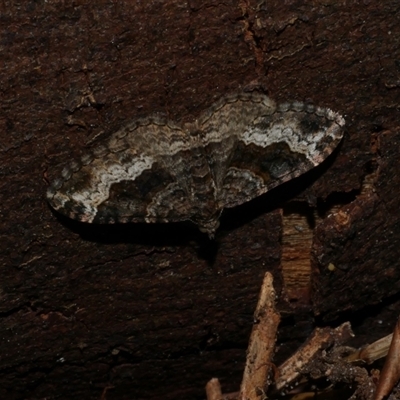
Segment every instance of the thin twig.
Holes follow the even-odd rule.
[[[273,278],[271,273],[267,272],[264,277],[258,302],[254,316],[255,324],[252,331],[248,348],[245,368],[239,396],[239,400],[261,400],[266,398],[265,393],[268,387],[268,378],[275,346],[277,330],[280,320],[280,316],[275,307],[275,291],[273,287]]]
[[[381,372],[379,380],[374,397],[374,400],[381,400],[390,394],[396,384],[400,378],[400,318],[396,324],[393,335],[388,354]]]
[[[207,400],[222,400],[223,396],[222,395],[221,386],[219,381],[218,378],[212,378],[206,385],[206,392]]]
[[[314,357],[319,351],[334,343],[342,343],[350,338],[354,336],[349,322],[347,322],[334,329],[328,328],[316,328],[309,338],[307,340],[296,352],[296,353],[283,363],[278,369],[278,376],[275,383],[275,387],[278,391],[294,381],[299,377],[301,371]]]
[[[386,356],[388,353],[390,345],[392,340],[393,334],[390,334],[360,349],[349,355],[346,359],[349,362],[355,362],[361,360],[368,364],[372,364],[375,361]]]

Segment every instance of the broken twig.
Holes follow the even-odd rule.
[[[280,320],[280,316],[275,307],[275,291],[273,285],[273,278],[271,273],[267,272],[264,277],[258,302],[254,315],[254,324],[247,352],[246,363],[239,398],[241,400],[259,400],[266,398],[265,393],[268,387],[268,378],[275,346],[277,330]]]
[[[212,378],[206,385],[206,392],[207,400],[222,400],[222,395],[221,386],[219,381],[218,378]]]
[[[394,387],[400,378],[400,319],[398,319],[394,331],[388,354],[381,372],[378,384],[374,396],[374,400],[381,400],[387,396],[391,393]]]
[[[375,361],[386,356],[388,353],[390,345],[392,340],[393,334],[390,334],[360,349],[349,355],[346,359],[349,362],[355,362],[361,360],[368,364],[372,364]]]
[[[278,376],[275,383],[276,390],[280,390],[296,380],[299,376],[301,371],[314,357],[319,351],[334,343],[339,344],[347,340],[354,335],[351,329],[350,323],[347,322],[334,329],[328,328],[316,328],[312,334],[307,340],[296,352],[296,353],[283,363],[278,369]]]

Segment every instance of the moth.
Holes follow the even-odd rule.
[[[285,103],[278,105],[266,95],[258,93],[241,93],[221,98],[192,123],[181,124],[156,116],[134,120],[112,134],[109,140],[78,160],[71,161],[62,171],[60,178],[54,180],[47,189],[47,200],[54,209],[70,218],[89,223],[124,223],[133,222],[161,223],[190,220],[212,238],[219,225],[219,219],[223,209],[237,206],[250,200],[289,180],[302,174],[319,164],[329,156],[341,140],[345,123],[343,117],[329,109],[298,102]]]

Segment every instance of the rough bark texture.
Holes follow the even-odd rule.
[[[179,0],[114,2],[4,1],[0,4],[0,118],[1,186],[0,397],[10,399],[101,399],[171,399],[204,399],[204,384],[216,375],[226,392],[238,390],[259,287],[266,271],[272,271],[278,294],[284,284],[280,271],[281,215],[277,207],[293,197],[317,207],[322,217],[314,232],[312,290],[313,310],[326,322],[362,308],[368,318],[358,324],[365,341],[391,332],[399,311],[400,270],[398,264],[400,245],[399,169],[400,7],[398,1],[255,1],[185,1]],[[187,224],[155,226],[138,225],[101,227],[88,226],[53,215],[43,198],[47,182],[59,173],[63,163],[87,151],[127,121],[142,114],[163,113],[174,119],[192,119],[221,96],[241,88],[262,90],[278,101],[309,100],[344,114],[348,130],[340,149],[324,165],[242,207],[225,213],[216,241],[212,242]],[[310,331],[314,322],[305,301],[283,305],[287,316],[280,329],[281,356],[286,357]],[[359,194],[364,176],[376,170],[376,177],[371,190]],[[346,201],[329,217],[329,206]],[[372,325],[374,316],[385,323]],[[377,304],[369,314],[369,304]]]
[[[314,305],[316,312],[325,314],[325,319],[345,310],[356,310],[380,301],[385,298],[400,293],[400,271],[396,261],[400,256],[399,242],[400,238],[400,176],[399,172],[400,160],[400,128],[395,131],[385,131],[378,134],[375,145],[377,160],[377,171],[372,187],[364,194],[359,195],[356,200],[327,217],[324,222],[315,231],[313,252],[315,263],[314,290]],[[330,263],[331,269],[326,268]]]

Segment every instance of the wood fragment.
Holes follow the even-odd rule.
[[[222,400],[223,396],[222,395],[221,386],[219,381],[218,378],[212,378],[211,380],[207,382],[206,387],[206,392],[207,400]]]
[[[242,382],[240,390],[239,400],[261,400],[266,398],[265,393],[268,388],[268,378],[275,346],[277,330],[280,320],[280,315],[275,308],[275,291],[273,285],[273,278],[271,273],[267,272],[264,277],[257,306],[254,315],[254,323],[247,352],[246,363]]]
[[[324,328],[316,328],[312,334],[307,340],[296,352],[296,353],[283,363],[278,369],[278,375],[275,383],[275,387],[278,391],[298,379],[301,371],[313,358],[319,351],[334,343],[340,344],[354,336],[349,322],[346,322],[334,329],[328,327]]]
[[[349,362],[355,362],[361,360],[367,363],[367,364],[371,364],[375,361],[386,356],[388,353],[390,345],[392,340],[393,334],[390,334],[360,349],[349,355],[346,359]]]
[[[374,400],[381,400],[385,398],[389,395],[396,384],[400,378],[400,317],[396,324],[393,335],[388,354],[381,372],[378,384],[374,396]]]

